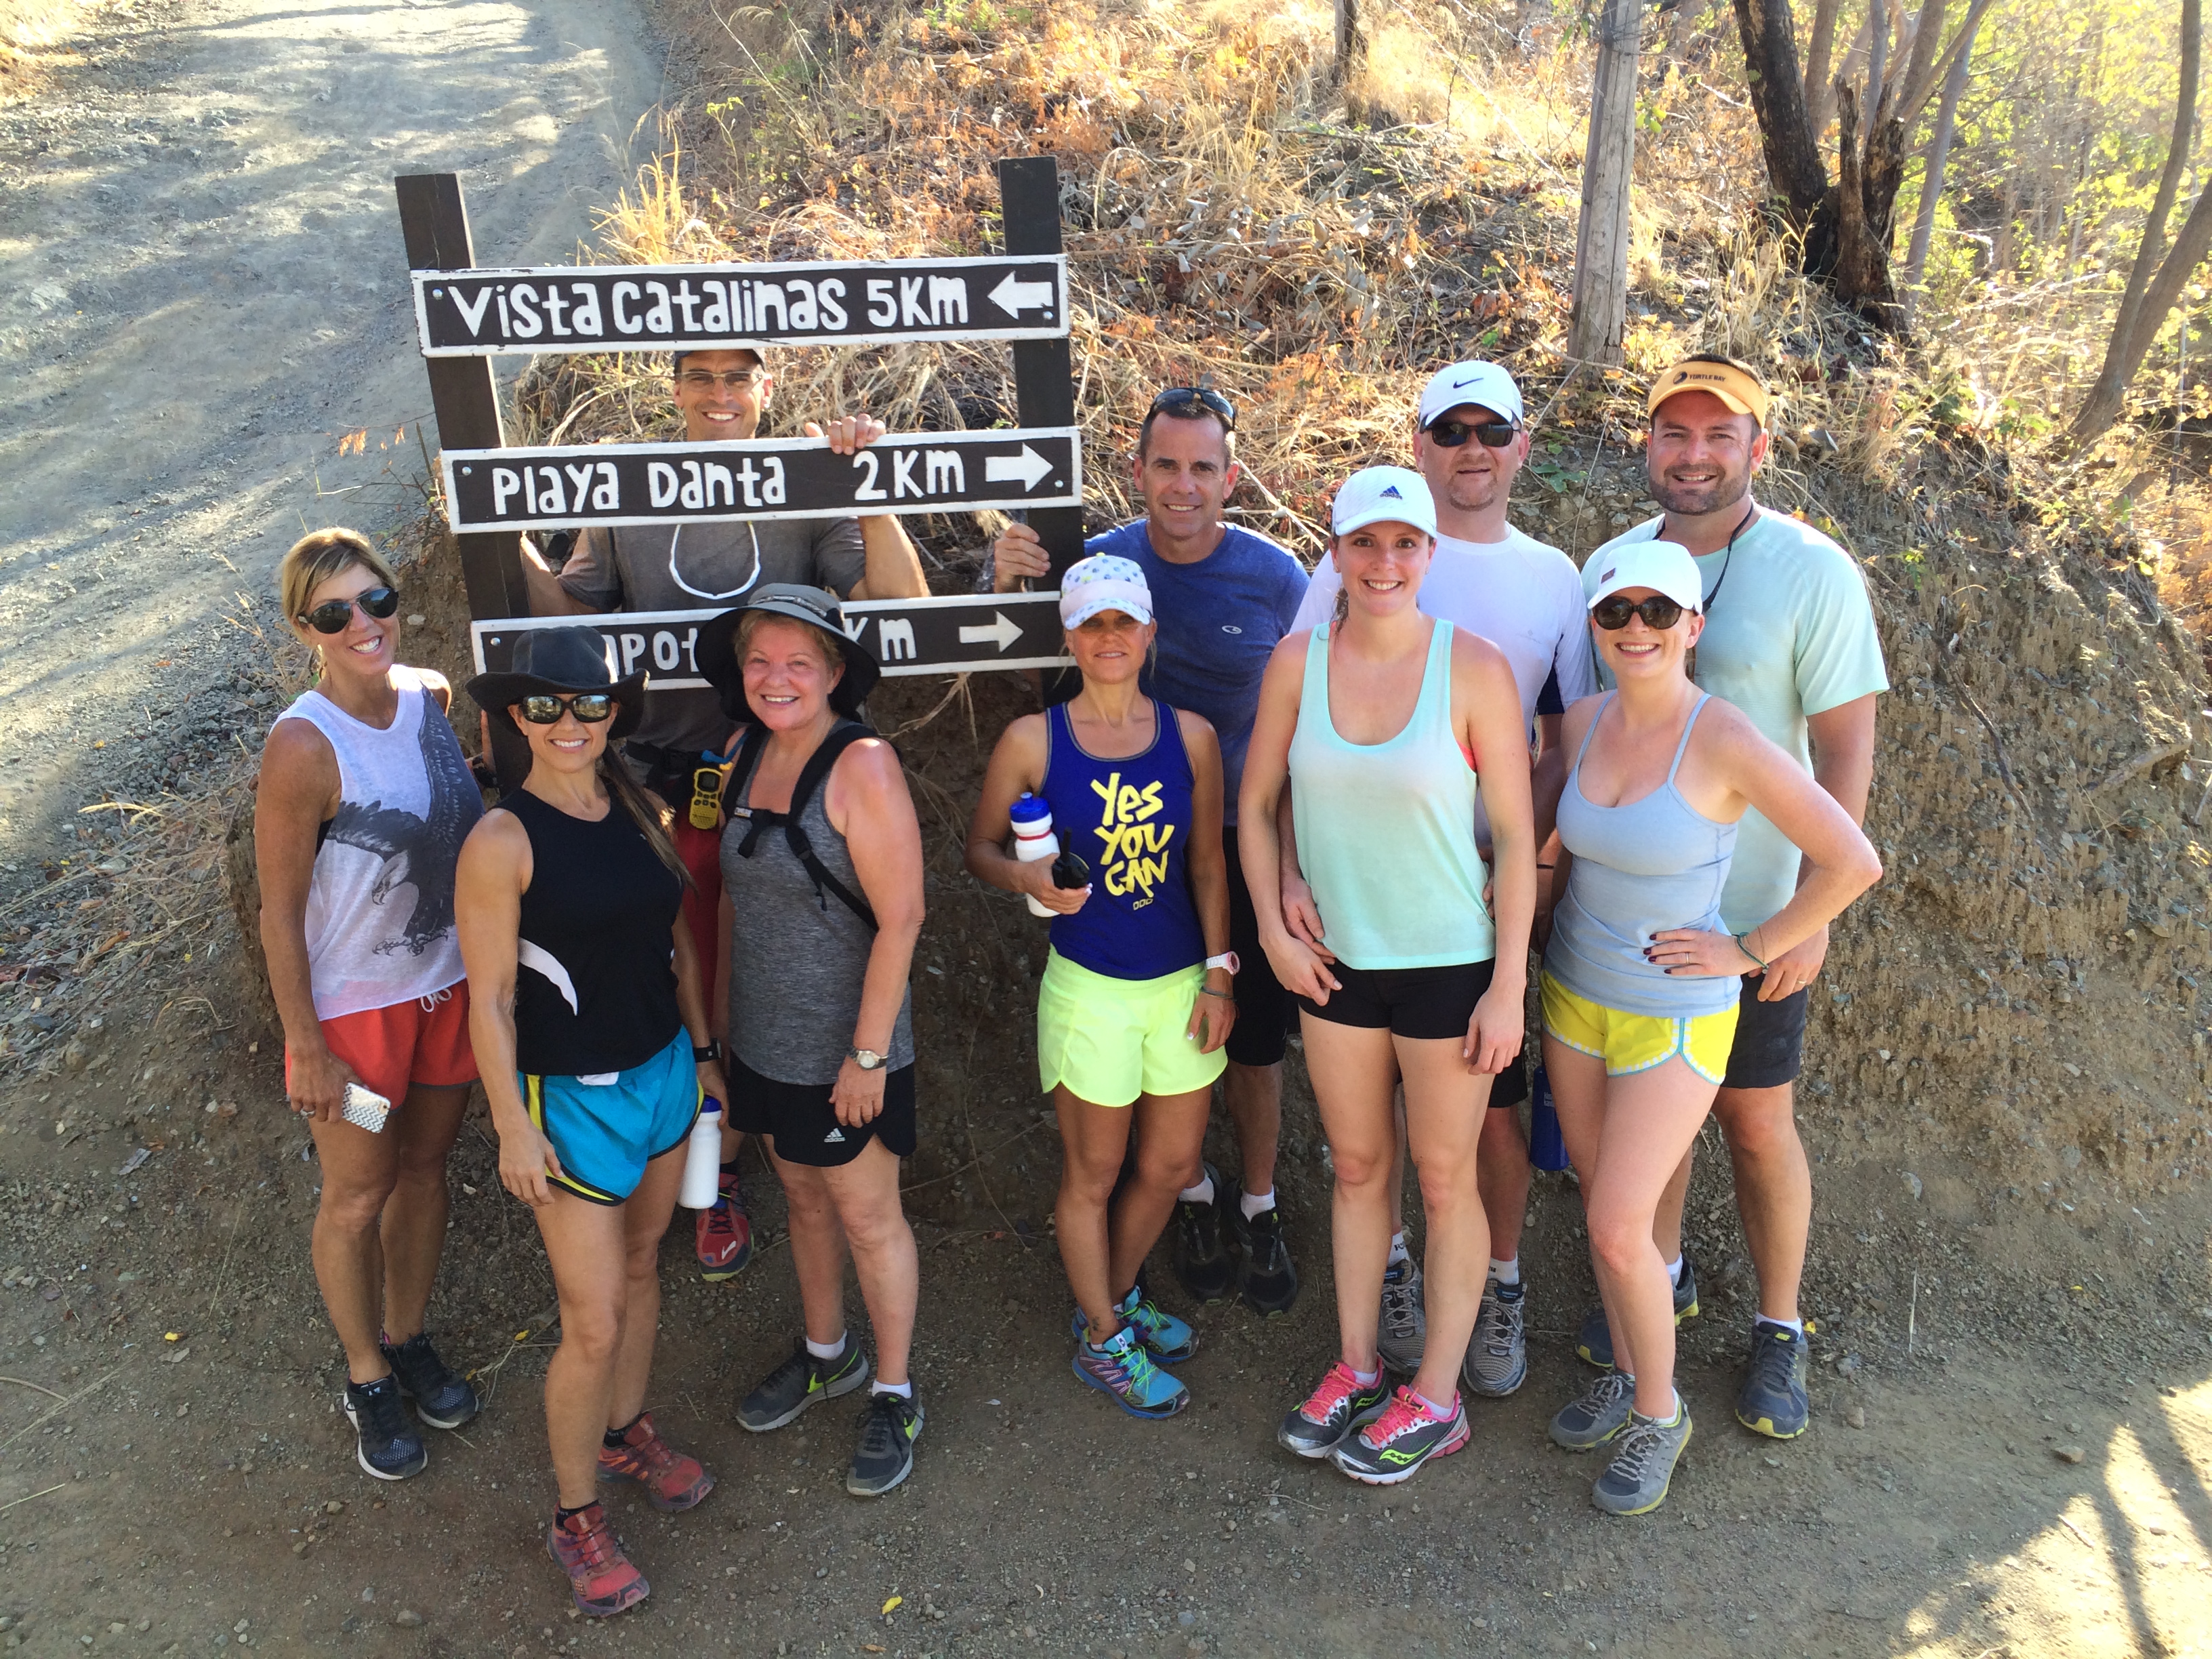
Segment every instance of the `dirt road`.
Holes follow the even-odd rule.
[[[628,177],[634,129],[660,98],[662,58],[635,5],[619,0],[118,0],[88,21],[78,53],[33,100],[0,110],[0,692],[12,728],[0,775],[0,894],[13,890],[32,859],[51,857],[84,802],[184,780],[237,727],[253,743],[270,694],[234,678],[247,636],[225,621],[242,592],[264,602],[276,557],[304,526],[343,520],[374,531],[404,509],[428,399],[410,309],[391,179],[398,171],[459,170],[468,193],[480,257],[503,263],[565,260]],[[358,457],[337,453],[344,434],[368,434]]]

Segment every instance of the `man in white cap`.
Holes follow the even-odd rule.
[[[1297,556],[1274,542],[1222,520],[1237,478],[1235,406],[1212,388],[1182,386],[1160,391],[1141,424],[1133,471],[1147,516],[1085,541],[1085,554],[1127,557],[1146,574],[1158,626],[1154,660],[1143,677],[1142,690],[1210,720],[1220,741],[1224,788],[1224,837],[1230,887],[1231,950],[1241,963],[1234,981],[1237,1017],[1229,1041],[1222,1097],[1236,1133],[1242,1166],[1234,1194],[1224,1189],[1210,1163],[1176,1206],[1175,1260],[1178,1279],[1194,1298],[1212,1304],[1236,1293],[1263,1317],[1288,1312],[1299,1288],[1275,1196],[1274,1166],[1280,1135],[1282,1061],[1297,1011],[1259,945],[1256,919],[1243,878],[1237,835],[1237,799],[1265,670],[1276,644],[1291,631],[1309,580]],[[991,559],[994,591],[1005,592],[1049,577],[1049,560],[1034,530],[1018,522],[995,541]]]
[[[1768,392],[1742,362],[1701,353],[1665,370],[1650,391],[1647,474],[1664,514],[1601,546],[1584,565],[1584,581],[1595,585],[1612,549],[1657,538],[1685,545],[1700,565],[1706,621],[1696,655],[1698,684],[1740,708],[1766,737],[1798,759],[1855,822],[1863,822],[1871,781],[1877,696],[1889,687],[1866,584],[1852,556],[1805,523],[1759,506],[1750,487],[1768,452]],[[1746,976],[1728,1069],[1713,1108],[1731,1153],[1739,1209],[1759,1285],[1750,1363],[1735,1405],[1743,1425],[1778,1439],[1795,1437],[1808,1424],[1807,1344],[1798,1300],[1813,1200],[1808,1164],[1796,1127],[1793,1085],[1801,1067],[1809,987],[1826,958],[1826,929]],[[1756,811],[1746,812],[1720,908],[1724,927],[1738,933],[1753,930],[1788,903],[1801,878],[1799,850]],[[1694,1282],[1681,1253],[1681,1215],[1692,1160],[1686,1155],[1655,1216],[1654,1237],[1676,1280],[1677,1322],[1696,1312]],[[1594,1364],[1611,1364],[1610,1340],[1601,1310],[1583,1326],[1577,1351]]]
[[[1548,840],[1564,773],[1559,732],[1565,705],[1596,689],[1580,576],[1569,556],[1514,527],[1509,521],[1510,489],[1530,450],[1522,400],[1512,375],[1493,362],[1454,363],[1430,378],[1419,401],[1413,445],[1416,463],[1436,501],[1438,533],[1434,558],[1418,595],[1420,610],[1494,642],[1511,665],[1524,718],[1540,753],[1531,778],[1539,847]],[[1469,1390],[1491,1398],[1510,1395],[1525,1380],[1524,1295],[1518,1252],[1530,1182],[1528,1143],[1517,1109],[1528,1095],[1528,1056],[1517,1057],[1493,1083],[1478,1155],[1481,1195],[1492,1231],[1488,1284],[1462,1376]],[[1384,1292],[1382,1336],[1386,1358],[1401,1369],[1418,1367],[1426,1337],[1421,1275],[1400,1226],[1394,1233]],[[1334,615],[1342,583],[1326,560],[1315,576],[1296,627],[1309,629]],[[1285,903],[1307,896],[1285,859]],[[1487,854],[1488,827],[1477,804],[1477,832]],[[1401,1119],[1399,1157],[1401,1188],[1406,1143]],[[1540,866],[1540,888],[1551,878]]]

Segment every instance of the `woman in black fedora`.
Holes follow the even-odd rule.
[[[764,1138],[788,1199],[791,1247],[804,1304],[805,1330],[793,1353],[738,1404],[740,1425],[761,1433],[792,1422],[811,1405],[869,1385],[870,1360],[844,1322],[843,1265],[852,1255],[875,1338],[877,1364],[846,1486],[855,1497],[879,1496],[906,1479],[924,1417],[907,1369],[919,1285],[915,1245],[898,1196],[899,1160],[916,1149],[914,1057],[908,977],[924,912],[922,849],[918,823],[896,751],[857,718],[879,668],[845,633],[836,596],[817,588],[776,583],[702,628],[696,659],[739,728],[725,794],[720,981],[728,995],[715,1014],[730,1044],[731,1121]]]
[[[635,726],[643,709],[644,675],[615,680],[595,630],[565,626],[522,633],[511,672],[478,675],[467,688],[482,710],[527,740],[532,761],[526,778],[472,830],[460,856],[456,913],[471,993],[471,1036],[499,1139],[501,1183],[534,1210],[556,1282],[563,1334],[546,1374],[544,1401],[559,1498],[548,1549],[570,1576],[576,1607],[596,1617],[617,1613],[646,1597],[649,1585],[624,1555],[595,1496],[599,1480],[637,1480],[656,1509],[679,1511],[701,1502],[714,1484],[696,1460],[671,1449],[644,1409],[659,1308],[657,1255],[681,1185],[683,1152],[704,1092],[726,1093],[692,940],[680,913],[686,876],[667,833],[667,810],[644,793],[609,745]]]

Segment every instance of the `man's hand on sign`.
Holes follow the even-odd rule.
[[[1036,532],[1025,524],[1011,523],[994,543],[994,592],[1003,593],[1019,591],[1024,580],[1048,579],[1050,570],[1049,558]]]
[[[805,436],[826,437],[834,453],[848,456],[881,438],[889,429],[885,423],[863,412],[854,416],[833,419],[826,424],[809,421],[804,427]]]

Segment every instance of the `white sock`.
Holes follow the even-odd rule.
[[[897,1384],[891,1384],[878,1379],[871,1384],[871,1397],[882,1395],[894,1395],[903,1399],[912,1399],[913,1387],[911,1382]]]
[[[810,1355],[815,1358],[826,1361],[836,1358],[844,1352],[847,1342],[847,1334],[842,1334],[837,1340],[830,1344],[819,1344],[810,1338],[805,1340],[805,1346]]]
[[[1179,1195],[1180,1201],[1195,1204],[1210,1204],[1214,1201],[1215,1193],[1214,1184],[1210,1175],[1202,1175],[1200,1182],[1182,1190]]]
[[[1380,1364],[1372,1371],[1363,1373],[1350,1367],[1347,1363],[1346,1368],[1362,1389],[1373,1387],[1380,1379],[1382,1373]]]
[[[1678,1389],[1672,1393],[1673,1406],[1668,1414],[1662,1418],[1656,1418],[1646,1419],[1670,1428],[1680,1422],[1682,1407]]]
[[[1456,1407],[1456,1395],[1451,1403],[1440,1405],[1430,1400],[1425,1395],[1414,1390],[1414,1397],[1425,1409],[1432,1419],[1442,1422],[1451,1418]]]
[[[1489,1276],[1502,1286],[1516,1286],[1521,1282],[1517,1255],[1512,1259],[1502,1261],[1493,1258],[1489,1261]]]
[[[1240,1198],[1239,1207],[1244,1219],[1249,1222],[1259,1215],[1275,1207],[1274,1191],[1271,1188],[1264,1194],[1246,1193]]]
[[[1401,1230],[1393,1234],[1386,1265],[1386,1269],[1410,1259],[1404,1233]]]
[[[1802,1338],[1804,1332],[1804,1324],[1802,1317],[1788,1321],[1778,1320],[1761,1314],[1756,1316],[1754,1329],[1761,1324],[1772,1326],[1790,1331]]]
[[[1667,1270],[1672,1285],[1679,1289],[1684,1266],[1684,1256],[1678,1255],[1672,1261],[1667,1264]]]

